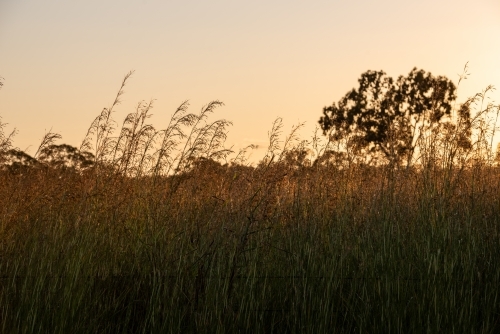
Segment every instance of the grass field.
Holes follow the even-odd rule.
[[[118,128],[112,120],[113,109],[118,99],[97,117],[80,149],[52,145],[57,135],[48,133],[34,158],[12,150],[11,137],[2,132],[3,167],[0,178],[0,330],[4,333],[395,333],[497,333],[500,329],[500,171],[489,144],[494,132],[488,117],[499,109],[479,109],[466,130],[456,128],[454,133],[433,132],[418,143],[418,159],[404,166],[364,163],[347,152],[343,161],[329,159],[327,144],[316,137],[306,142],[296,137],[296,128],[282,140],[280,119],[272,125],[267,156],[255,167],[244,163],[245,152],[234,156],[223,146],[228,120],[210,121],[208,117],[221,102],[213,102],[196,115],[187,113],[187,104],[180,105],[167,129],[160,132],[146,122],[151,105],[142,103]],[[466,149],[458,145],[461,131],[471,131],[472,145]]]

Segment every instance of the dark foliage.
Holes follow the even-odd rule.
[[[23,151],[16,149],[11,149],[4,152],[0,152],[0,170],[7,170],[14,173],[21,173],[28,170],[32,168],[40,165],[37,159],[33,158],[28,154]]]
[[[88,152],[83,152],[72,146],[65,144],[59,145],[50,145],[42,149],[36,158],[31,156],[25,152],[17,149],[10,149],[0,153],[0,170],[8,171],[15,174],[19,173],[23,173],[34,168],[39,168],[48,167],[54,169],[69,169],[77,171],[81,171],[93,166],[94,162],[93,161],[94,157],[92,153]]]
[[[56,168],[67,168],[84,169],[89,167],[93,165],[94,161],[94,155],[89,152],[81,151],[75,147],[65,144],[59,145],[51,145],[42,149],[38,158],[39,161]]]
[[[430,73],[415,68],[406,76],[401,76],[396,80],[388,76],[382,71],[368,71],[362,74],[359,80],[359,87],[350,91],[338,102],[324,108],[319,122],[324,133],[330,135],[333,141],[346,140],[348,145],[357,153],[366,154],[381,155],[393,161],[409,156],[414,151],[416,140],[420,134],[419,128],[424,125],[433,127],[451,114],[452,104],[456,98],[456,87],[450,80],[442,76],[435,77]]]

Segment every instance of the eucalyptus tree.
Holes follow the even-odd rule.
[[[441,122],[449,118],[456,96],[456,86],[447,78],[443,76],[434,76],[430,73],[415,68],[406,76],[401,76],[395,80],[382,71],[368,71],[362,74],[359,80],[359,87],[350,91],[336,103],[323,108],[323,115],[319,121],[324,134],[329,136],[332,142],[340,143],[338,153],[351,153],[358,157],[384,158],[393,164],[399,164],[405,161],[410,165],[419,137],[438,127]]]

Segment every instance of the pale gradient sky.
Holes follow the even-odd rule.
[[[124,75],[130,70],[135,70],[115,115],[120,123],[140,100],[156,99],[151,121],[158,129],[166,126],[170,116],[181,102],[189,98],[192,112],[198,112],[203,105],[216,99],[226,103],[213,117],[230,119],[235,124],[230,130],[228,143],[238,147],[265,142],[273,120],[279,115],[285,120],[285,132],[300,121],[307,122],[303,138],[310,137],[324,106],[332,104],[357,85],[357,80],[365,70],[383,70],[393,77],[408,74],[414,66],[439,75],[445,75],[456,82],[468,60],[471,76],[459,87],[459,100],[480,91],[489,84],[500,86],[500,0],[433,0],[405,1],[385,0],[323,1],[265,0],[244,1],[214,0],[209,1],[133,0],[0,0],[0,75],[6,79],[0,93],[0,115],[3,121],[20,130],[14,141],[15,146],[33,153],[45,131],[51,129],[63,136],[62,142],[78,146],[92,120],[112,102]],[[497,90],[491,97],[500,103],[500,94]]]

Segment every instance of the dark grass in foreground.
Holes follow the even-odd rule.
[[[499,202],[498,191],[500,176],[497,168],[481,170],[481,174],[463,173],[460,187],[446,198],[440,197],[439,184],[426,184],[424,172],[408,171],[397,172],[389,185],[382,168],[361,168],[346,171],[280,168],[266,171],[273,176],[268,179],[257,170],[244,170],[213,165],[188,174],[174,194],[170,194],[167,178],[153,186],[150,179],[138,180],[119,178],[109,179],[102,190],[85,176],[65,175],[61,178],[53,171],[42,171],[23,176],[2,176],[2,226],[0,312],[2,331],[6,333],[167,332],[465,332],[494,333],[500,329]]]
[[[500,170],[483,144],[489,142],[479,135],[466,150],[459,145],[460,133],[443,137],[435,131],[418,144],[419,159],[413,166],[365,165],[346,153],[343,163],[329,160],[324,147],[313,165],[304,158],[304,142],[299,143],[293,133],[279,146],[279,121],[271,130],[268,154],[257,167],[249,167],[235,160],[225,166],[215,161],[228,156],[222,145],[226,121],[203,123],[211,104],[198,115],[185,114],[185,104],[164,133],[144,124],[150,106],[144,105],[134,114],[128,116],[118,137],[112,137],[111,108],[103,111],[90,128],[86,147],[94,143],[93,163],[69,167],[51,152],[50,135],[33,160],[18,152],[12,154],[24,163],[5,167],[0,174],[0,330],[4,333],[291,333],[424,333],[496,333],[500,331],[500,195]],[[85,162],[90,155],[82,153],[71,159]],[[66,154],[77,154],[66,146]],[[182,131],[191,125],[191,132]]]

